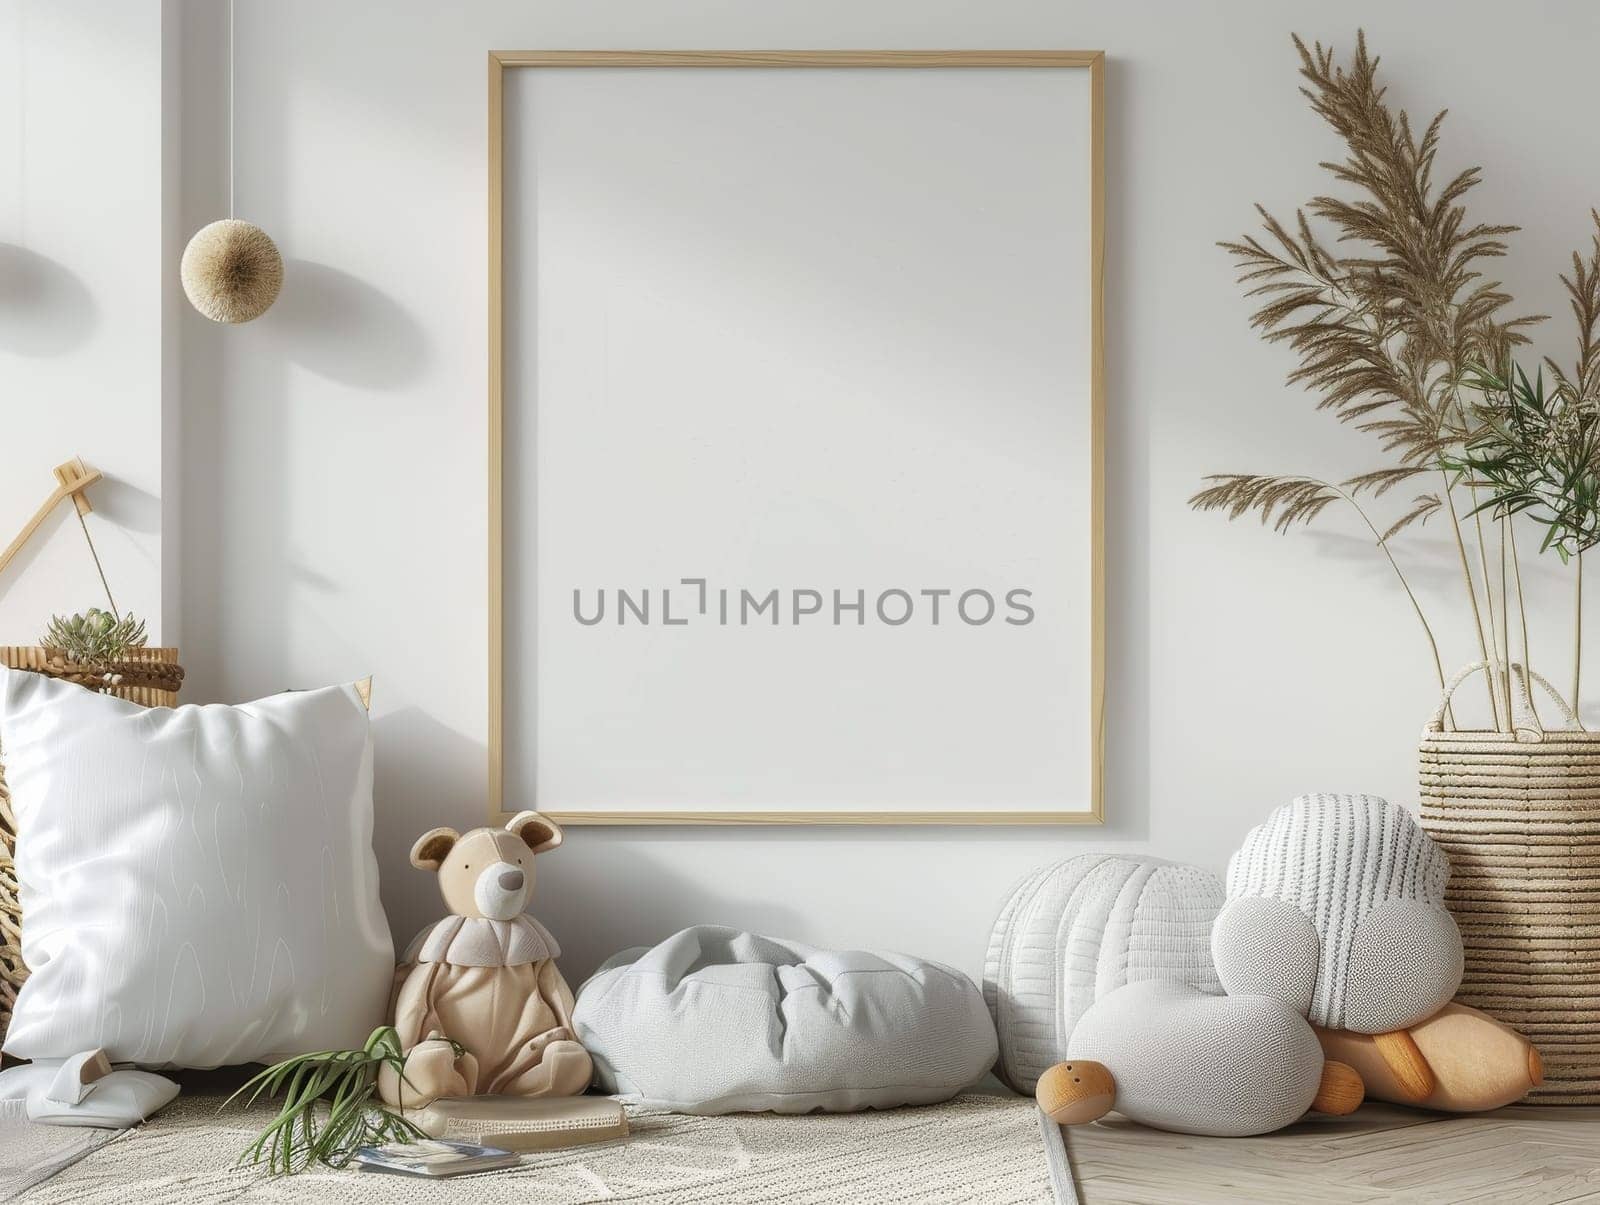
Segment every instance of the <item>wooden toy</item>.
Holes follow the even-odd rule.
[[[1084,1124],[1098,1119],[1116,1107],[1116,1087],[1114,1078],[1106,1065],[1090,1060],[1077,1060],[1054,1065],[1041,1076],[1036,1089],[1036,1099],[1041,1109],[1058,1125]],[[1345,1115],[1355,1111],[1364,1099],[1363,1080],[1353,1067],[1333,1060],[1325,1060],[1318,1089],[1310,1107],[1312,1111],[1333,1115]]]
[[[1471,1007],[1452,1002],[1427,1020],[1404,1031],[1375,1035],[1316,1028],[1317,1036],[1327,1057],[1353,1066],[1361,1076],[1369,1096],[1386,1101],[1452,1112],[1473,1112],[1497,1108],[1515,1102],[1543,1082],[1543,1065],[1536,1048],[1516,1030]]]
[[[1076,1060],[1056,1064],[1046,1069],[1037,1082],[1035,1093],[1040,1108],[1057,1124],[1074,1125],[1096,1120],[1114,1107],[1116,1088],[1114,1077],[1105,1065],[1091,1060]]]

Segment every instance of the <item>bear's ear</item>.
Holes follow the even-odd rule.
[[[535,811],[527,810],[517,814],[507,823],[506,828],[520,837],[535,854],[549,851],[559,846],[563,839],[562,830],[554,821]]]
[[[428,870],[438,870],[459,838],[457,831],[447,827],[440,827],[423,834],[413,845],[410,855],[411,864],[416,868]]]

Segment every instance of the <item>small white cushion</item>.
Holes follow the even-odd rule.
[[[28,1119],[38,1124],[84,1127],[125,1128],[140,1124],[173,1100],[180,1090],[175,1082],[157,1074],[135,1069],[119,1068],[69,1095],[77,1099],[62,1099],[57,1083],[63,1060],[47,1060],[0,1070],[0,1101],[25,1100]]]
[[[896,954],[825,950],[717,926],[684,929],[650,950],[628,950],[607,962],[580,990],[573,1019],[579,1037],[593,1057],[602,1088],[646,1105],[688,1113],[850,1111],[946,1100],[982,1076],[997,1058],[996,1038],[979,990],[965,975],[944,965]]]
[[[384,1018],[393,965],[391,937],[378,897],[372,833],[372,748],[367,713],[353,685],[284,695],[245,705],[148,709],[35,674],[0,669],[0,751],[17,818],[23,956],[32,973],[20,992],[3,1049],[21,1059],[62,1058],[98,1046],[116,1063],[205,1068],[359,1045]]]

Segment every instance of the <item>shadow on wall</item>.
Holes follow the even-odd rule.
[[[421,327],[401,306],[366,282],[323,263],[292,259],[285,262],[283,293],[265,318],[284,356],[321,376],[343,384],[373,389],[393,388],[407,383],[419,373],[426,360],[426,339]]]
[[[482,781],[486,747],[443,725],[418,707],[407,707],[383,715],[384,680],[380,674],[374,678],[374,706],[380,713],[373,721],[375,753],[375,816],[373,846],[381,872],[381,896],[395,939],[397,957],[420,928],[441,918],[444,907],[433,875],[411,867],[408,851],[418,837],[430,829],[446,825],[461,831],[483,824]]]
[[[1105,509],[1106,687],[1104,726],[1104,827],[1086,826],[1073,830],[1061,844],[1083,849],[1118,840],[1150,839],[1152,673],[1150,661],[1151,633],[1151,492],[1134,484],[1151,481],[1151,438],[1148,410],[1135,396],[1142,335],[1130,273],[1111,271],[1104,280],[1106,381],[1105,472],[1108,485]],[[1138,89],[1147,86],[1134,59],[1118,60],[1106,74],[1106,141],[1109,146],[1132,146],[1137,138]],[[1108,155],[1105,183],[1107,213],[1124,213],[1138,183],[1132,178],[1132,155]],[[1112,219],[1106,223],[1106,263],[1128,266],[1140,259],[1133,222]]]
[[[651,829],[647,849],[632,841],[606,840],[603,828],[570,825],[562,848],[540,858],[538,879],[530,912],[549,927],[562,948],[561,967],[575,988],[607,958],[629,947],[650,946],[693,924],[720,924],[780,935],[806,934],[809,929],[802,914],[782,901],[785,892],[776,890],[769,898],[748,898],[703,877],[690,877],[684,872],[695,865],[695,859],[678,855],[676,845],[705,839],[701,833],[678,834]]]
[[[72,508],[68,506],[58,506],[47,516],[28,541],[21,546],[0,577],[0,598],[4,597],[8,586],[26,576],[41,553],[56,540]],[[41,482],[41,494],[51,487]]]
[[[161,500],[153,494],[119,478],[107,475],[93,490],[94,507],[103,521],[123,529],[146,534],[156,533],[161,527]]]
[[[62,355],[75,349],[87,340],[97,323],[96,307],[87,288],[77,276],[55,261],[16,244],[0,243],[0,348],[23,356],[44,357]]]
[[[562,947],[562,969],[575,986],[608,956],[627,947],[653,944],[691,923],[725,923],[769,933],[804,933],[803,917],[783,903],[732,898],[727,888],[687,877],[680,868],[691,864],[676,849],[697,834],[652,831],[648,849],[630,840],[607,840],[603,829],[572,826],[563,847],[540,857],[531,912],[552,929]],[[377,716],[373,723],[376,759],[374,849],[381,871],[381,897],[394,937],[397,958],[419,930],[446,912],[433,874],[409,866],[409,848],[423,832],[445,825],[463,832],[487,823],[482,796],[486,746],[445,726],[416,706]],[[382,710],[383,678],[374,680],[375,706]]]

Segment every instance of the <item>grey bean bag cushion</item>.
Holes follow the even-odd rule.
[[[688,1113],[848,1111],[938,1102],[954,1095],[989,1071],[997,1056],[996,1037],[981,994],[968,977],[947,966],[898,954],[824,950],[724,927],[696,926],[679,932],[651,949],[631,949],[611,958],[580,989],[574,1014],[576,1033],[592,1055],[602,1089],[645,1105]]]

